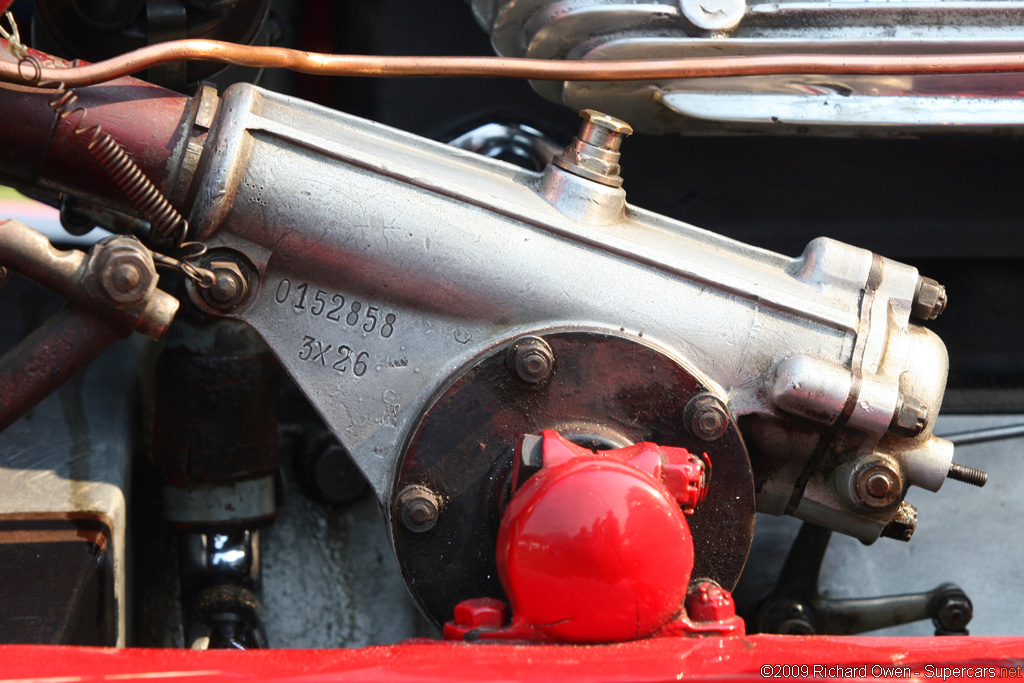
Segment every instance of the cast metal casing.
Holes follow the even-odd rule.
[[[241,83],[224,93],[195,175],[176,179],[190,197],[193,238],[244,254],[256,269],[256,293],[234,314],[257,329],[360,466],[386,508],[408,436],[433,397],[476,359],[520,336],[558,329],[595,330],[637,339],[698,370],[724,399],[743,433],[753,466],[759,511],[789,514],[872,542],[893,519],[910,484],[936,491],[950,467],[952,445],[931,435],[945,386],[948,358],[941,340],[909,319],[920,276],[915,269],[826,238],[812,241],[801,256],[789,259],[626,204],[624,189],[595,182],[552,165],[538,174]],[[863,504],[848,480],[879,459],[891,465],[900,479],[898,500],[882,508]],[[899,427],[903,405],[921,406],[919,426]]]

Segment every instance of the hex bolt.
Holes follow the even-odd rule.
[[[623,139],[633,133],[632,127],[622,120],[592,109],[584,109],[579,114],[584,120],[576,137],[552,162],[556,166],[577,176],[611,187],[620,188],[623,181],[620,175],[620,149]]]
[[[881,536],[905,542],[908,542],[916,529],[917,521],[917,509],[912,505],[903,500],[899,506],[891,521],[882,529]]]
[[[548,378],[553,370],[555,359],[553,352],[547,342],[539,337],[520,337],[510,346],[508,360],[511,369],[520,380],[532,384],[536,384]]]
[[[951,462],[949,470],[947,474],[947,478],[963,482],[978,487],[983,487],[987,482],[988,478],[988,474],[983,471],[953,462]]]
[[[689,431],[703,440],[710,441],[718,439],[726,433],[730,423],[730,416],[727,408],[718,398],[710,394],[699,394],[691,399],[686,408],[684,414],[685,424]]]
[[[923,432],[927,423],[929,412],[927,407],[919,401],[911,397],[904,396],[894,412],[890,427],[893,432],[902,436],[913,437]]]
[[[100,271],[100,281],[104,291],[115,302],[125,304],[135,304],[141,302],[146,296],[150,287],[154,285],[156,277],[155,270],[148,256],[142,252],[141,247],[137,248],[125,243],[105,245],[107,254]],[[125,240],[130,238],[111,238],[115,240]]]
[[[418,485],[412,485],[404,488],[399,494],[396,501],[402,523],[410,532],[421,533],[431,530],[436,524],[443,507],[440,497],[428,488]]]
[[[122,293],[130,293],[138,286],[142,278],[142,274],[134,264],[128,263],[121,263],[114,271],[111,279],[115,288]]]
[[[861,467],[857,473],[856,486],[857,497],[866,505],[870,507],[885,507],[895,502],[900,496],[902,492],[902,482],[899,474],[886,463],[876,461]]]
[[[916,318],[927,321],[935,319],[945,310],[947,303],[946,288],[933,279],[925,277],[920,277],[913,298],[911,313]]]
[[[214,285],[208,290],[201,290],[202,296],[210,306],[219,310],[229,310],[238,306],[245,298],[248,292],[248,284],[246,276],[239,264],[231,260],[213,260],[206,267],[213,272],[215,278]]]

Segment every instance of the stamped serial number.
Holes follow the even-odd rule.
[[[289,306],[297,313],[307,313],[313,317],[322,317],[331,322],[360,328],[367,333],[377,332],[382,338],[387,339],[393,335],[397,317],[393,312],[385,313],[375,306],[356,300],[347,301],[343,294],[327,292],[321,289],[312,289],[308,283],[303,282],[293,284],[288,278],[282,278],[279,283],[275,292],[275,302],[282,306]]]
[[[305,335],[302,340],[301,348],[298,353],[299,360],[330,369],[340,374],[346,374],[350,373],[356,377],[362,377],[366,373],[368,366],[366,361],[369,356],[368,351],[358,351],[346,345],[334,346],[314,337]]]

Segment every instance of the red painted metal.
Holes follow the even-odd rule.
[[[18,85],[0,84],[0,104],[4,125],[0,125],[0,172],[14,184],[27,187],[40,186],[95,200],[109,207],[135,214],[137,209],[86,149],[92,135],[76,135],[74,131],[80,124],[100,126],[117,140],[156,186],[166,193],[184,148],[186,120],[190,98],[133,78],[121,78],[101,85],[75,89],[79,105],[87,109],[84,121],[79,111],[58,122],[49,102],[54,92]],[[29,50],[44,66],[66,66],[67,62],[34,50]],[[7,42],[0,39],[0,50],[7,52]],[[31,68],[26,66],[25,74],[32,75]]]
[[[655,639],[603,646],[473,644],[423,640],[369,648],[342,650],[273,650],[244,652],[141,649],[122,650],[68,647],[0,646],[0,671],[4,680],[74,683],[137,680],[209,681],[218,678],[242,681],[314,683],[360,681],[562,681],[568,683],[589,681],[761,681],[782,677],[823,680],[876,680],[883,679],[954,680],[1020,676],[1024,673],[1024,638],[970,637],[916,638],[755,636],[743,638]]]
[[[515,493],[501,520],[497,543],[497,564],[500,581],[511,603],[512,619],[509,624],[500,602],[485,599],[464,601],[456,607],[454,620],[445,626],[446,638],[581,643],[609,643],[655,636],[742,633],[742,620],[736,617],[731,597],[715,585],[703,583],[691,601],[700,615],[695,623],[682,611],[693,566],[693,542],[685,516],[707,493],[704,462],[683,449],[644,443],[621,449],[595,452],[574,444],[553,430],[541,432],[541,467]]]
[[[665,487],[635,466],[591,456],[544,467],[519,490],[504,515],[498,537],[498,574],[511,602],[515,626],[530,624],[550,639],[567,642],[614,642],[653,635],[669,622],[684,600],[693,564],[693,544],[685,518]]]

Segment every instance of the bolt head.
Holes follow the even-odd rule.
[[[126,293],[131,292],[137,288],[142,279],[142,274],[136,265],[131,263],[121,263],[114,271],[112,277],[112,281],[115,288],[122,293]]]
[[[580,117],[584,119],[587,123],[624,136],[630,136],[633,132],[632,127],[625,121],[593,109],[585,109],[580,112]]]
[[[519,379],[527,383],[536,384],[548,378],[553,370],[554,362],[554,355],[549,345],[542,339],[538,337],[522,337],[511,344],[509,360],[512,370]]]
[[[966,596],[958,595],[951,595],[943,598],[937,611],[937,620],[944,629],[950,631],[962,631],[973,618],[973,608]]]
[[[879,473],[875,473],[868,478],[866,484],[866,489],[871,496],[877,498],[883,498],[887,496],[891,490],[894,482],[888,477]]]
[[[462,601],[456,605],[454,609],[453,620],[456,625],[463,628],[476,629],[480,628],[495,629],[500,628],[508,622],[508,607],[503,601],[493,598],[475,598]]]
[[[688,616],[695,621],[702,622],[719,622],[736,617],[735,603],[730,593],[716,584],[709,581],[704,581],[688,594],[685,602],[685,606]]]
[[[901,435],[911,437],[919,435],[926,426],[929,412],[927,407],[919,401],[910,397],[904,397],[900,405],[897,409],[891,427],[893,431]]]
[[[111,238],[122,242],[105,245],[106,257],[101,266],[99,280],[104,291],[114,302],[126,304],[137,304],[144,300],[156,283],[156,273],[148,255],[143,252],[141,246],[137,247],[124,241],[132,238]]]
[[[884,462],[875,462],[868,464],[860,469],[856,476],[856,488],[857,496],[865,505],[876,508],[885,507],[894,503],[901,496],[901,477],[894,469]]]
[[[433,529],[438,520],[442,507],[441,500],[435,493],[426,487],[413,485],[407,487],[399,494],[397,502],[401,521],[408,530],[417,533],[423,533]]]
[[[206,267],[214,273],[214,285],[208,290],[203,290],[202,295],[209,305],[220,310],[227,310],[238,306],[245,298],[248,292],[248,284],[245,274],[239,264],[231,260],[216,260],[210,262]]]
[[[339,504],[355,500],[367,489],[366,481],[345,449],[333,438],[317,451],[313,453],[309,463],[309,479],[312,487],[319,496],[327,502]]]
[[[933,279],[925,277],[921,277],[918,282],[912,305],[911,314],[915,317],[925,321],[937,318],[945,310],[947,303],[947,296],[945,287]]]
[[[679,4],[683,14],[688,21],[696,27],[708,31],[724,31],[734,29],[743,18],[746,8],[746,0],[680,0]]]
[[[686,411],[686,424],[690,431],[701,439],[709,441],[718,439],[724,435],[729,427],[730,419],[728,411],[722,402],[714,396],[707,394],[702,394],[693,398],[687,406]]]
[[[238,295],[240,288],[240,283],[237,278],[226,272],[222,271],[216,274],[214,286],[211,288],[210,293],[211,298],[221,303],[227,303],[234,300]]]

